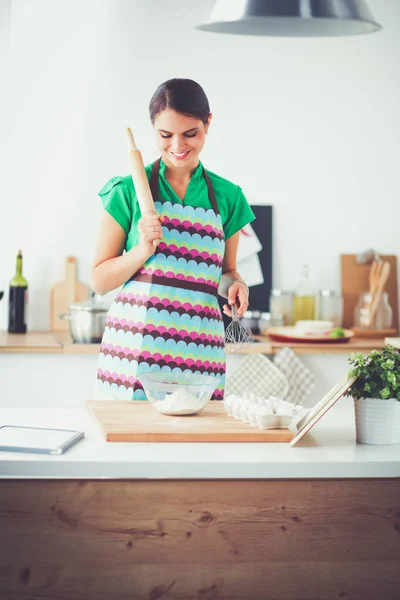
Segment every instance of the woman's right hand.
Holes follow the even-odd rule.
[[[162,231],[161,224],[164,220],[164,217],[154,212],[145,212],[138,222],[139,239],[138,243],[150,257],[154,253],[157,247],[158,243],[162,238]],[[154,240],[158,240],[156,244],[153,244]]]

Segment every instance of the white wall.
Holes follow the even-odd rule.
[[[147,113],[148,102],[158,83],[173,76],[193,77],[205,87],[215,117],[202,160],[208,168],[240,184],[251,203],[271,203],[274,207],[274,286],[293,288],[302,264],[308,260],[316,286],[339,288],[339,253],[360,251],[372,246],[382,253],[399,253],[400,184],[398,175],[400,116],[400,2],[396,0],[368,0],[371,11],[384,28],[380,33],[356,37],[324,39],[282,39],[221,36],[192,29],[201,18],[207,0],[11,0],[10,52],[1,60],[0,123],[0,287],[6,287],[13,273],[17,248],[24,249],[24,270],[30,286],[30,329],[47,330],[49,287],[63,276],[63,257],[69,253],[78,256],[80,279],[88,283],[101,206],[97,191],[111,176],[128,173],[124,128],[131,125],[147,163],[157,157]],[[6,329],[7,297],[0,304],[0,329]]]
[[[83,409],[87,400],[94,400],[94,387],[96,372],[97,355],[73,354],[69,355],[43,354],[0,354],[0,408],[27,407]],[[323,354],[301,356],[302,363],[316,376],[316,386],[302,402],[305,407],[313,406],[317,402],[335,385],[345,376],[349,366],[346,355],[328,355]],[[244,355],[227,354],[227,376],[239,367]]]

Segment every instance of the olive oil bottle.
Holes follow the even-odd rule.
[[[293,303],[293,320],[294,324],[299,320],[315,320],[315,295],[313,287],[308,277],[308,266],[305,264],[302,270],[300,279],[295,289]]]
[[[27,312],[28,290],[28,285],[27,280],[23,277],[22,273],[23,259],[21,250],[19,250],[17,255],[16,264],[16,271],[14,276],[11,280],[9,286],[9,310],[8,331],[11,333],[26,333],[27,329]]]

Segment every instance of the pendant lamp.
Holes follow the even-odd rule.
[[[374,32],[383,29],[381,25],[375,21],[364,0],[215,0],[205,22],[200,24],[196,28],[205,31],[220,33],[262,36],[313,37],[325,37],[354,35]]]

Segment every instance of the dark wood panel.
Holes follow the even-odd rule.
[[[398,600],[400,584],[400,480],[210,481],[0,481],[0,598],[95,600],[129,599],[133,600],[221,598],[227,600],[328,600],[342,598],[346,600]]]

